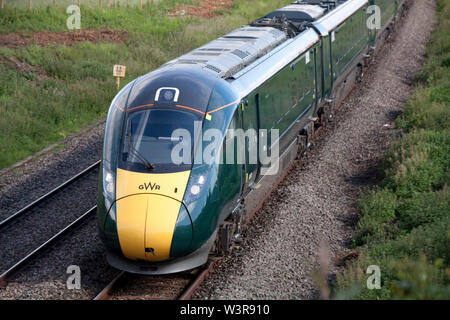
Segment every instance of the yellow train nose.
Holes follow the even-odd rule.
[[[158,174],[139,173],[118,169],[117,176],[117,201],[116,206],[117,224],[120,247],[124,256],[130,259],[139,259],[149,261],[161,261],[169,258],[173,235],[185,189],[189,178],[190,171],[174,173]]]
[[[159,261],[169,259],[172,239],[173,234],[181,204],[179,201],[160,195],[139,194],[123,198],[117,202],[117,222],[120,245],[123,253],[128,259],[140,259],[150,261]]]

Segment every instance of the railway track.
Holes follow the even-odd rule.
[[[3,288],[7,286],[7,278],[18,271],[21,268],[31,261],[36,257],[43,252],[48,249],[58,241],[71,232],[83,224],[91,217],[95,214],[96,210],[96,206],[95,206],[83,214],[77,219],[73,222],[61,230],[53,236],[31,252],[21,259],[0,275],[0,288]]]
[[[32,250],[28,252],[22,257],[11,263],[0,275],[0,287],[2,288],[6,287],[8,282],[7,280],[20,269],[29,263],[39,255],[51,247],[64,237],[82,225],[95,215],[97,206],[94,206],[89,209],[80,215],[74,220],[48,238],[39,245],[35,246]],[[36,211],[38,207],[43,206],[48,203],[50,199],[64,193],[64,191],[69,189],[78,181],[99,168],[100,161],[98,161],[93,164],[49,192],[40,197],[23,208],[12,214],[7,218],[0,222],[0,232],[10,231],[11,227],[17,224],[20,229],[19,219],[27,215],[30,215]],[[14,250],[14,248],[9,248],[10,250]],[[12,244],[14,246],[14,240]]]
[[[118,300],[141,299],[154,300],[189,300],[195,290],[208,276],[213,270],[218,259],[213,257],[203,266],[189,271],[163,276],[145,276],[132,274],[121,271],[93,300],[107,300],[111,299]]]
[[[101,161],[99,160],[90,166],[74,176],[65,182],[55,188],[49,192],[43,195],[31,203],[19,210],[14,213],[7,218],[0,222],[0,230],[10,225],[18,219],[28,213],[33,209],[42,204],[46,201],[60,192],[64,190],[84,176],[91,172],[99,167]]]

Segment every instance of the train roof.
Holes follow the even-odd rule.
[[[259,70],[259,66],[267,63],[270,70],[275,66],[283,67],[273,58],[276,57],[286,64],[286,57],[291,56],[288,51],[293,51],[297,55],[302,53],[300,49],[308,47],[317,42],[320,37],[325,35],[368,2],[368,0],[299,0],[271,13],[266,16],[206,44],[164,64],[160,69],[189,66],[195,68],[201,69],[217,77],[233,81],[241,77],[248,72]]]
[[[370,0],[348,0],[338,7],[322,17],[313,23],[312,24],[316,27],[321,30],[321,34],[324,35],[325,32],[330,32],[336,27],[344,21],[350,16],[357,11],[363,6],[367,4]]]
[[[167,63],[163,66],[191,65],[195,65],[214,74],[216,77],[226,78],[243,68],[246,65],[255,60],[286,40],[286,34],[280,30],[270,27],[262,28],[258,27],[244,26],[209,43]]]

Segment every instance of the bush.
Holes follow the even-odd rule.
[[[355,245],[361,245],[373,241],[379,241],[385,239],[387,231],[386,228],[395,217],[396,203],[396,195],[386,189],[382,189],[380,190],[370,191],[364,194],[358,202],[358,204],[360,211],[360,220],[358,223],[358,228],[359,232],[354,241]]]
[[[448,169],[450,165],[450,136],[448,131],[415,130],[411,132],[398,141],[393,143],[386,155],[384,162],[385,172],[384,185],[395,192],[397,196],[402,198],[414,196],[418,192],[434,191],[442,188],[446,181],[448,181]]]
[[[430,224],[413,229],[410,233],[399,236],[397,239],[362,247],[359,258],[347,265],[344,272],[337,274],[337,279],[333,294],[336,299],[416,299],[420,298],[433,299],[450,299],[450,293],[449,289],[450,281],[450,217],[448,213],[443,217]],[[381,271],[381,290],[369,290],[365,284],[369,276],[366,272],[369,265],[378,265]]]
[[[397,212],[399,228],[408,232],[419,226],[434,222],[448,214],[450,211],[450,193],[448,187],[446,187],[440,191],[434,192],[427,192],[419,194],[412,198],[406,200],[398,206]]]
[[[443,273],[441,268],[442,264],[442,260],[437,260],[433,263],[430,263],[424,255],[423,255],[417,260],[412,260],[407,258],[391,261],[391,266],[392,270],[396,275],[396,279],[391,282],[390,290],[392,293],[392,299],[410,299],[419,300],[440,299],[444,300],[450,298],[450,287],[448,286],[449,278],[446,273],[450,272],[450,269],[446,269]]]

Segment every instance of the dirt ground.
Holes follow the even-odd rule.
[[[94,43],[103,42],[124,42],[127,38],[128,32],[124,30],[79,30],[75,31],[61,32],[39,31],[24,31],[7,34],[0,34],[0,46],[14,49],[22,46],[33,45],[45,46],[50,45],[64,45],[69,46],[80,42],[89,41]],[[221,0],[217,1],[211,0],[198,0],[199,5],[189,5],[177,6],[176,10],[167,14],[172,17],[188,17],[186,16],[209,18],[219,15],[215,10],[224,9],[229,9],[233,0]]]
[[[79,31],[63,32],[37,31],[25,31],[8,34],[0,34],[0,46],[14,49],[22,46],[33,45],[45,46],[50,45],[64,45],[69,46],[80,42],[89,41],[94,43],[101,42],[122,42],[125,40],[128,33],[127,31],[99,30],[77,30]]]
[[[210,18],[218,15],[217,10],[221,9],[225,10],[230,8],[233,0],[221,0],[217,1],[211,0],[198,0],[199,6],[193,5],[188,5],[178,6],[176,12],[169,13],[170,16],[188,16],[203,17]]]

